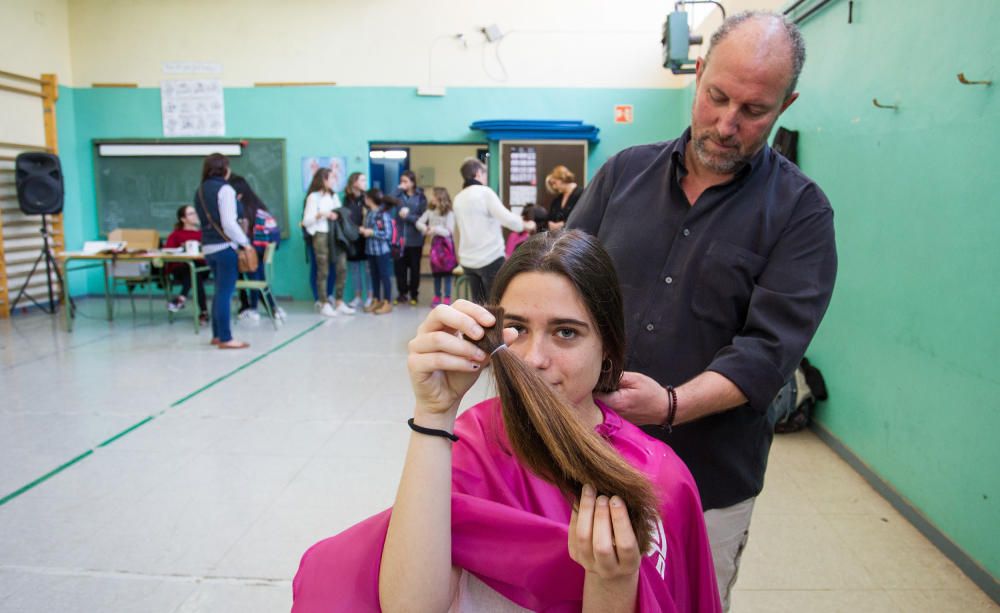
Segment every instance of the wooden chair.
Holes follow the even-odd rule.
[[[151,262],[111,262],[110,275],[113,287],[119,284],[126,286],[132,312],[134,318],[136,314],[134,295],[136,289],[142,287],[147,289],[150,320],[153,316],[153,286],[156,281],[153,272]],[[125,242],[127,251],[154,251],[159,248],[160,239],[158,231],[154,229],[131,229],[120,228],[110,231],[107,238],[111,242]]]

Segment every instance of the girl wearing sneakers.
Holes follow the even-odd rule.
[[[453,239],[455,222],[450,195],[444,187],[434,187],[427,210],[416,223],[416,227],[423,235],[432,237],[431,250],[431,265],[434,281],[434,297],[430,306],[434,307],[440,304],[451,305],[452,270],[457,266]],[[436,252],[442,254],[440,258],[435,256]],[[444,287],[444,295],[442,299],[442,283]]]
[[[348,274],[351,280],[353,298],[349,304],[352,308],[367,307],[372,303],[370,280],[370,274],[367,268],[367,257],[365,250],[366,238],[360,235],[354,246],[353,253],[349,252],[347,256]],[[367,209],[365,205],[365,191],[367,187],[367,178],[364,173],[356,172],[349,175],[343,199],[344,211],[354,225],[359,228],[363,226]]]
[[[366,191],[365,203],[368,210],[363,227],[358,230],[366,239],[366,248],[371,276],[371,290],[374,297],[372,304],[364,309],[365,313],[384,314],[392,312],[391,288],[393,273],[390,242],[394,231],[394,222],[390,210],[395,203],[393,199],[386,197],[377,187]]]

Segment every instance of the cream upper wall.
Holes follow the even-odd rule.
[[[220,77],[226,86],[248,86],[261,81],[334,81],[342,85],[415,86],[428,84],[428,58],[433,57],[433,83],[447,86],[678,87],[686,82],[661,67],[661,29],[670,3],[659,0],[630,0],[627,4],[598,0],[507,0],[500,2],[437,0],[432,3],[407,0],[297,0],[289,3],[270,0],[71,0],[69,9],[74,85],[87,86],[94,82],[132,82],[155,87],[164,76],[161,63],[172,61],[217,62],[224,66]],[[487,43],[478,29],[494,22],[507,34],[500,45]],[[465,33],[468,48],[449,36]],[[498,48],[503,67],[495,60]]]
[[[642,87],[684,87],[691,77],[675,76],[661,67],[661,28],[672,3],[659,0],[631,0],[624,5],[606,0],[509,0],[502,2],[439,0],[433,3],[416,3],[409,0],[219,0],[209,3],[198,0],[0,0],[0,69],[31,74],[56,73],[63,85],[88,86],[95,82],[123,82],[156,87],[161,79],[182,76],[163,74],[162,62],[185,61],[222,63],[221,78],[226,86],[248,86],[261,81],[334,81],[342,85],[419,86],[429,82],[441,86]],[[784,0],[723,0],[729,14],[747,8],[779,9]],[[500,44],[487,44],[478,28],[495,22],[507,34]],[[699,30],[707,37],[720,21],[720,13],[714,10]],[[463,32],[467,47],[450,36]],[[691,48],[692,57],[704,53],[705,46]],[[433,73],[428,77],[429,59]]]
[[[61,82],[68,83],[72,81],[71,59],[67,0],[0,0],[0,70],[36,77],[44,73],[55,73]]]
[[[66,0],[0,0],[0,71],[36,78],[48,73],[56,74],[60,83],[71,79],[71,67],[68,28],[68,12]],[[45,145],[45,138],[41,99],[6,91],[0,91],[0,141],[25,145]],[[2,83],[18,88],[39,91],[39,85],[1,78]]]

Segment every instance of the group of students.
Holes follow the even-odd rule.
[[[486,168],[478,159],[468,159],[461,169],[465,183],[460,194],[468,210],[462,225],[464,258],[455,249],[456,218],[448,189],[434,186],[428,195],[417,183],[416,175],[410,170],[402,171],[397,189],[389,195],[376,188],[368,188],[366,175],[357,171],[349,175],[342,200],[334,190],[335,176],[329,168],[317,169],[307,191],[303,211],[302,226],[310,269],[310,282],[316,309],[324,316],[354,315],[359,309],[376,314],[390,313],[396,304],[419,304],[421,262],[426,240],[430,238],[430,265],[434,281],[434,296],[430,305],[451,304],[453,270],[461,263],[467,270],[474,295],[483,296],[488,292],[489,275],[481,276],[479,268],[497,268],[495,238],[501,226],[510,229],[505,250],[501,245],[500,257],[507,258],[515,247],[537,230],[561,229],[582,192],[572,172],[560,164],[546,178],[546,188],[554,197],[548,209],[532,205],[524,206],[521,225],[509,223],[511,214],[484,183]],[[344,301],[347,277],[352,280],[352,301]],[[393,278],[396,286],[396,298],[392,296]]]
[[[263,262],[267,245],[278,240],[279,230],[275,219],[244,177],[230,173],[228,158],[220,154],[213,154],[204,159],[201,183],[194,196],[194,205],[186,204],[177,208],[174,228],[165,241],[165,248],[182,248],[192,241],[199,243],[210,271],[200,271],[193,279],[190,268],[179,263],[168,264],[167,273],[171,281],[180,285],[180,291],[167,302],[167,309],[173,313],[185,308],[192,285],[196,283],[199,317],[203,324],[212,322],[213,335],[212,344],[224,349],[246,348],[248,343],[232,340],[229,306],[240,271],[229,263],[236,248],[253,249],[259,262]],[[257,309],[262,292],[241,290],[239,318],[245,320],[260,320]],[[216,285],[211,316],[208,309],[204,286],[211,273]],[[242,275],[251,280],[264,280],[265,271],[262,265]],[[285,311],[268,296],[270,312],[280,320],[286,317]]]
[[[434,186],[429,199],[417,184],[415,173],[408,170],[402,173],[398,189],[391,196],[376,188],[368,188],[366,175],[356,172],[349,175],[342,201],[334,191],[335,177],[329,168],[321,168],[314,174],[305,199],[302,223],[310,266],[310,283],[317,310],[324,316],[353,315],[360,309],[367,313],[384,314],[391,312],[394,304],[418,305],[421,261],[426,237],[431,237],[431,262],[435,291],[432,306],[451,303],[452,270],[456,267],[453,238],[455,225],[450,196],[445,188]],[[353,299],[348,303],[343,299],[348,275],[352,281]],[[392,296],[393,278],[397,288],[396,298]]]

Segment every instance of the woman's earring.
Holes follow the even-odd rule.
[[[610,358],[606,358],[602,361],[602,365],[601,372],[604,373],[610,373],[613,368],[613,363]],[[605,367],[605,363],[608,365]]]

